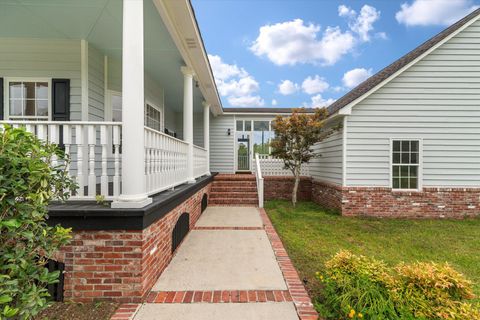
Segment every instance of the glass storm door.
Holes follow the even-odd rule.
[[[250,171],[250,134],[246,133],[239,133],[237,136],[237,170],[240,171]]]

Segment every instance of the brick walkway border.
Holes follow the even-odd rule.
[[[229,227],[211,226],[197,226],[199,227],[194,227],[193,230],[244,230],[242,231],[249,230],[264,230],[264,228],[262,227]]]
[[[308,294],[297,272],[286,251],[280,238],[272,224],[266,212],[263,208],[259,208],[261,218],[264,224],[264,228],[271,243],[275,255],[293,301],[300,319],[303,320],[318,320],[318,314],[315,310]]]
[[[116,311],[110,320],[132,320],[139,309],[141,305],[142,304],[122,304]]]
[[[199,303],[239,303],[274,302],[291,302],[292,298],[288,290],[209,290],[207,291],[165,291],[151,292],[147,298],[147,303]]]

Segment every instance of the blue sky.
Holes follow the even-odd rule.
[[[196,15],[210,60],[224,107],[319,107],[327,105],[344,94],[367,77],[383,68],[477,7],[480,0],[385,0],[381,1],[293,0],[192,0]]]

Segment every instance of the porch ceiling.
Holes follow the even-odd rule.
[[[1,0],[0,5],[0,37],[37,38],[62,39],[84,39],[108,56],[121,60],[122,36],[122,0]],[[159,83],[165,90],[165,106],[181,113],[183,107],[183,76],[179,69],[185,63],[181,55],[163,22],[152,0],[144,0],[145,69],[151,77]],[[201,103],[203,96],[199,89],[194,86],[194,110],[198,112],[202,109]]]

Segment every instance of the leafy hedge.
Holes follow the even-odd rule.
[[[451,319],[480,319],[480,309],[468,301],[474,298],[470,282],[462,275],[447,264],[441,264],[420,262],[411,264],[400,264],[392,268],[387,266],[384,262],[359,255],[355,255],[348,251],[341,251],[326,263],[324,273],[317,273],[317,277],[324,284],[323,299],[317,307],[326,318],[335,319]]]
[[[67,243],[70,237],[70,230],[59,226],[51,227],[46,224],[47,210],[48,203],[54,199],[64,200],[76,186],[68,176],[66,170],[68,160],[62,151],[55,145],[45,143],[23,129],[15,129],[9,126],[0,128],[0,288],[0,319],[8,318],[29,319],[48,305],[49,296],[46,286],[58,281],[59,272],[49,272],[44,266],[47,260],[52,257],[59,247]],[[58,165],[54,167],[50,164],[55,156]]]

